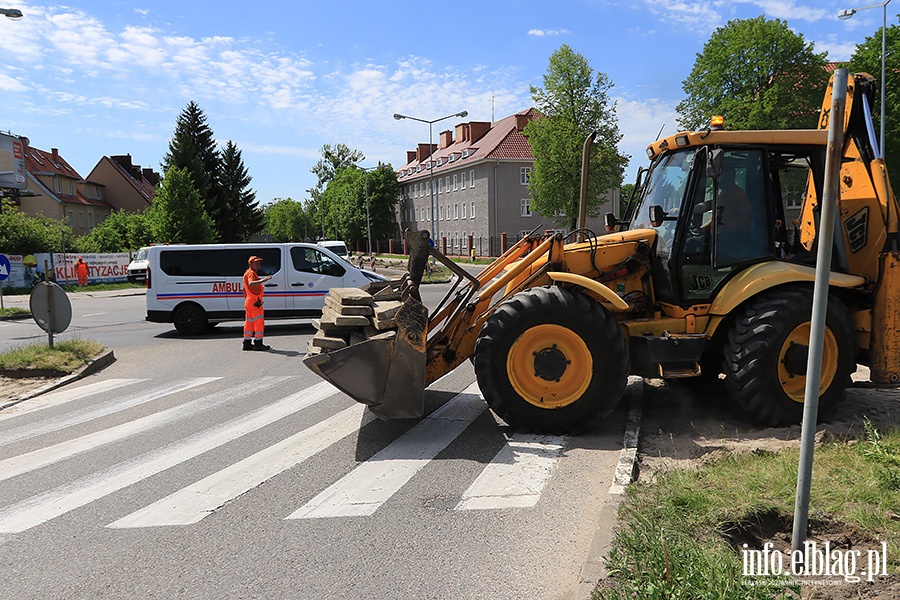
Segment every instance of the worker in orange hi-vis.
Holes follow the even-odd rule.
[[[82,256],[78,256],[75,266],[75,271],[77,279],[77,283],[79,287],[86,287],[88,284],[88,273],[89,271],[88,264],[84,261]]]
[[[264,293],[263,283],[271,279],[271,275],[261,278],[258,272],[262,263],[262,258],[252,255],[248,260],[249,267],[245,272],[243,276],[245,319],[242,350],[269,350],[270,346],[263,344],[264,322],[263,297]]]

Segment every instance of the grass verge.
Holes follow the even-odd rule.
[[[31,370],[52,371],[67,374],[72,373],[86,363],[104,352],[105,348],[100,342],[76,339],[53,343],[55,347],[51,348],[46,344],[34,344],[13,349],[0,354],[0,369],[7,370]]]
[[[619,511],[621,528],[606,563],[610,576],[593,593],[594,600],[655,599],[759,599],[800,597],[802,579],[757,576],[745,577],[742,549],[761,550],[769,540],[789,558],[799,449],[772,453],[721,453],[697,470],[669,470],[656,473],[649,481],[630,485]],[[866,568],[867,549],[880,548],[885,541],[889,577],[874,582],[887,585],[900,571],[900,427],[880,432],[867,422],[864,440],[833,440],[816,447],[809,514],[810,540],[817,540],[820,550],[828,539],[845,553],[852,548],[861,550],[857,572]],[[866,585],[864,576],[862,583],[839,581],[842,585]]]
[[[29,314],[29,311],[18,307],[5,307],[0,309],[0,317],[8,317],[12,316]]]
[[[136,289],[146,288],[144,283],[136,283],[120,282],[118,283],[94,283],[90,284],[86,287],[80,287],[75,284],[70,284],[60,285],[62,289],[69,293],[88,292],[117,290]],[[6,287],[3,292],[4,296],[19,295],[30,295],[33,288],[22,288]]]

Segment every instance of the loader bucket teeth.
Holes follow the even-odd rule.
[[[370,337],[339,349],[315,353],[311,352],[302,360],[306,366],[355,400],[368,406],[373,413],[383,419],[421,417],[424,409],[425,367],[425,345],[428,315],[426,307],[415,298],[408,298],[393,315],[396,325],[389,330],[376,333],[369,331]]]

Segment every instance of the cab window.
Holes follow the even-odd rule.
[[[344,267],[340,265],[323,253],[313,248],[299,247],[292,247],[290,253],[293,266],[296,271],[313,274],[340,277],[344,275],[345,271]]]

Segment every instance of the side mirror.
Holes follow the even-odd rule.
[[[661,226],[667,214],[660,205],[651,205],[649,209],[650,211],[650,222],[653,227],[657,227]]]
[[[605,224],[605,228],[607,233],[614,233],[619,223],[614,214],[610,212],[606,212],[604,216]]]
[[[706,174],[708,178],[716,179],[722,175],[724,168],[724,154],[722,148],[710,148],[707,154]]]

